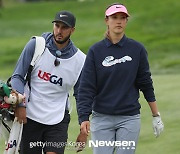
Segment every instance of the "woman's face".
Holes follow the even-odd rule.
[[[128,19],[127,20],[127,15],[124,13],[116,13],[112,15],[111,15],[106,18],[105,19],[106,24],[108,27],[108,31],[109,29],[110,34],[113,33],[117,35],[122,34],[124,34],[124,30],[125,30]]]

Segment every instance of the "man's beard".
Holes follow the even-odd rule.
[[[55,35],[53,33],[54,39],[56,42],[56,43],[60,44],[64,44],[68,39],[69,41],[70,35],[70,34],[62,40],[56,40]]]

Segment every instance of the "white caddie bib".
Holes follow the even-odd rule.
[[[51,125],[56,124],[62,121],[64,115],[68,94],[77,81],[82,69],[85,59],[85,54],[81,51],[78,49],[77,53],[71,57],[67,59],[64,59],[58,58],[59,62],[60,60],[60,64],[61,65],[57,66],[54,65],[54,61],[56,57],[50,53],[50,52],[47,47],[42,55],[31,73],[31,89],[29,103],[28,100],[28,96],[29,94],[27,84],[25,87],[26,100],[27,112],[27,117],[40,123]]]

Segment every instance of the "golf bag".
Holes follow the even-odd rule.
[[[6,84],[2,81],[0,81],[0,137],[3,136],[6,146],[4,153],[5,154],[18,154],[19,148],[20,143],[22,134],[23,126],[23,122],[21,125],[17,120],[17,119],[14,114],[14,110],[18,102],[22,102],[22,100],[20,100],[22,95],[19,94],[11,88],[10,83],[10,79],[12,78],[9,78]],[[30,87],[31,72],[34,66],[39,59],[43,53],[45,48],[45,39],[42,37],[35,36],[32,38],[36,38],[36,42],[35,51],[29,68],[28,72],[26,76],[26,81],[28,81],[29,89]]]
[[[19,147],[21,135],[22,133],[22,127],[23,125],[18,122],[16,118],[14,118],[14,110],[16,106],[18,103],[23,101],[23,96],[17,93],[16,91],[12,90],[9,82],[5,83],[2,81],[0,81],[0,135],[4,137],[6,147],[4,153],[5,154],[18,154]],[[9,79],[8,81],[10,81]]]

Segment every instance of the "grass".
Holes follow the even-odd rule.
[[[179,135],[180,137],[180,133],[179,131],[180,127],[179,123],[180,119],[179,104],[179,95],[180,83],[179,81],[180,75],[155,75],[153,76],[156,95],[156,97],[158,104],[159,109],[165,126],[165,130],[159,138],[155,138],[153,134],[152,125],[152,119],[150,110],[142,95],[140,101],[142,106],[141,111],[141,129],[139,141],[136,152],[136,154],[144,154],[146,151],[146,154],[179,154],[180,149],[179,145],[180,141]],[[74,143],[79,132],[79,126],[77,121],[77,117],[74,98],[71,95],[71,101],[73,105],[73,110],[71,114],[71,120],[69,128],[69,144],[70,142]],[[65,152],[65,154],[73,154],[75,153],[74,148],[75,147],[69,146],[68,147]],[[92,154],[92,149],[88,147],[87,146],[85,150],[80,153],[82,154]],[[3,145],[2,141],[1,144],[0,153],[2,153]]]
[[[5,0],[3,8],[0,8],[0,43],[0,78],[6,78],[11,75],[17,60],[24,46],[31,36],[36,35],[41,35],[43,32],[52,31],[52,26],[51,22],[53,19],[56,12],[60,10],[70,10],[76,15],[77,19],[76,30],[72,37],[72,39],[79,48],[86,53],[92,44],[102,39],[106,28],[104,21],[104,11],[107,5],[113,2],[110,0],[102,1],[104,0],[99,0],[95,2],[92,0],[87,0],[84,2],[78,2],[74,0],[68,1],[52,1],[28,3],[18,3],[18,0]],[[166,0],[154,1],[156,0],[146,1],[141,0],[137,1],[125,0],[120,1],[127,6],[130,14],[131,14],[126,31],[126,35],[129,37],[139,41],[144,44],[148,52],[151,67],[153,74],[179,73],[180,61],[180,56],[179,52],[180,44],[180,20],[179,22],[180,15],[178,11],[180,6],[179,1]]]
[[[179,139],[180,134],[179,129],[180,129],[179,122],[180,118],[179,107],[179,94],[178,92],[180,88],[180,84],[179,81],[180,75],[157,75],[153,76],[156,95],[157,100],[159,109],[165,126],[165,130],[159,138],[155,138],[153,134],[152,125],[152,119],[150,110],[142,95],[140,101],[142,106],[141,111],[141,118],[142,120],[140,137],[137,149],[136,154],[153,154],[151,153],[158,154],[167,154],[171,153],[174,154],[178,154],[180,149],[179,145],[180,141],[180,137]],[[75,141],[77,134],[79,131],[79,127],[77,127],[77,117],[75,109],[74,109],[71,118],[72,116],[71,123],[69,129],[69,140],[71,141]],[[91,148],[87,148],[82,154],[92,154]],[[68,151],[67,149],[66,154],[72,154],[75,152],[73,151]]]

